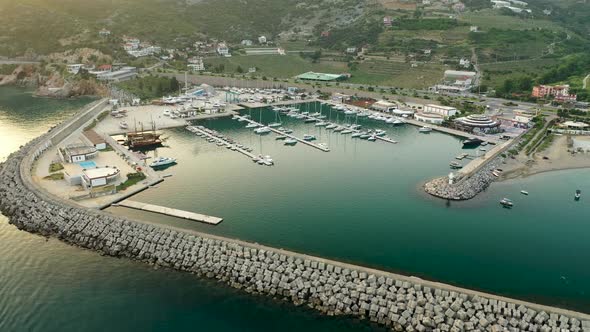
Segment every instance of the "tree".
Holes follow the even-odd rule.
[[[244,71],[244,69],[240,66],[238,66],[236,70],[238,73],[243,73]]]

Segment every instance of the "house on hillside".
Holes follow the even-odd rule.
[[[393,23],[393,18],[389,16],[385,16],[383,19],[383,23],[385,27],[392,27]]]
[[[540,85],[533,87],[532,96],[536,98],[554,97],[554,100],[560,102],[575,102],[577,99],[577,95],[569,93],[570,85],[556,85],[552,86],[548,85]]]
[[[266,44],[267,42],[267,38],[264,36],[260,36],[258,39],[259,44]]]
[[[102,37],[107,37],[111,35],[111,31],[104,28],[99,31],[99,36]]]
[[[350,47],[346,49],[346,53],[351,54],[356,54],[357,52],[357,48],[355,47]]]
[[[241,42],[241,45],[246,46],[252,46],[253,44],[252,40],[244,39],[246,40],[242,40]]]
[[[219,55],[223,56],[227,56],[230,54],[229,49],[226,44],[225,42],[221,42],[217,44],[217,46],[216,50]]]
[[[471,65],[471,63],[469,59],[463,58],[461,60],[460,58],[459,65],[464,68],[469,68]]]

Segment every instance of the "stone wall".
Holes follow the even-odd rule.
[[[35,156],[47,143],[49,137],[45,136],[35,140],[11,155],[0,167],[0,211],[9,218],[11,224],[25,231],[58,238],[65,242],[113,256],[124,257],[193,273],[203,277],[214,278],[227,285],[252,293],[258,293],[289,301],[297,305],[306,305],[328,315],[346,315],[369,320],[399,331],[590,331],[590,316],[576,312],[534,304],[399,275],[230,239],[123,218],[101,211],[82,208],[53,196],[37,187],[30,175]]]

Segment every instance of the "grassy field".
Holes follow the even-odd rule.
[[[557,59],[539,59],[535,60],[529,60],[493,63],[480,64],[480,68],[484,71],[484,78],[483,83],[492,86],[496,86],[503,83],[504,80],[530,74],[531,76],[546,68],[556,65],[560,61]]]
[[[542,19],[524,19],[514,16],[510,16],[500,15],[498,10],[490,9],[486,9],[475,12],[468,12],[459,17],[460,21],[468,24],[477,26],[483,31],[495,28],[513,30],[520,30],[535,29],[539,28],[543,29],[547,29],[555,31],[564,31],[563,28],[551,21]]]
[[[257,56],[233,56],[229,58],[224,58],[218,57],[212,58],[208,58],[204,60],[208,70],[212,70],[216,66],[223,64],[225,73],[236,73],[239,65],[246,73],[250,67],[257,67],[256,76],[266,76],[269,78],[290,78],[305,72],[310,71],[332,73],[340,73],[348,71],[346,63],[340,62],[324,62],[314,63],[305,59],[298,55],[287,55],[283,56],[273,55],[261,55]]]
[[[446,67],[436,64],[419,64],[417,68],[412,68],[409,63],[385,61],[366,61],[359,66],[358,69],[352,72],[352,78],[348,81],[351,83],[374,85],[382,85],[406,88],[424,88],[433,85],[442,79],[443,73]]]

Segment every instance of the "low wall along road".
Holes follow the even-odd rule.
[[[400,331],[590,331],[590,316],[576,312],[524,302],[414,278],[231,239],[119,217],[103,211],[79,207],[73,203],[48,194],[32,181],[31,172],[35,159],[47,145],[52,136],[52,132],[34,140],[10,156],[0,167],[0,211],[9,218],[10,223],[25,231],[58,238],[65,242],[113,256],[124,257],[196,274],[248,292],[262,294],[289,301],[297,305],[306,305],[328,315],[347,315],[369,320]]]

